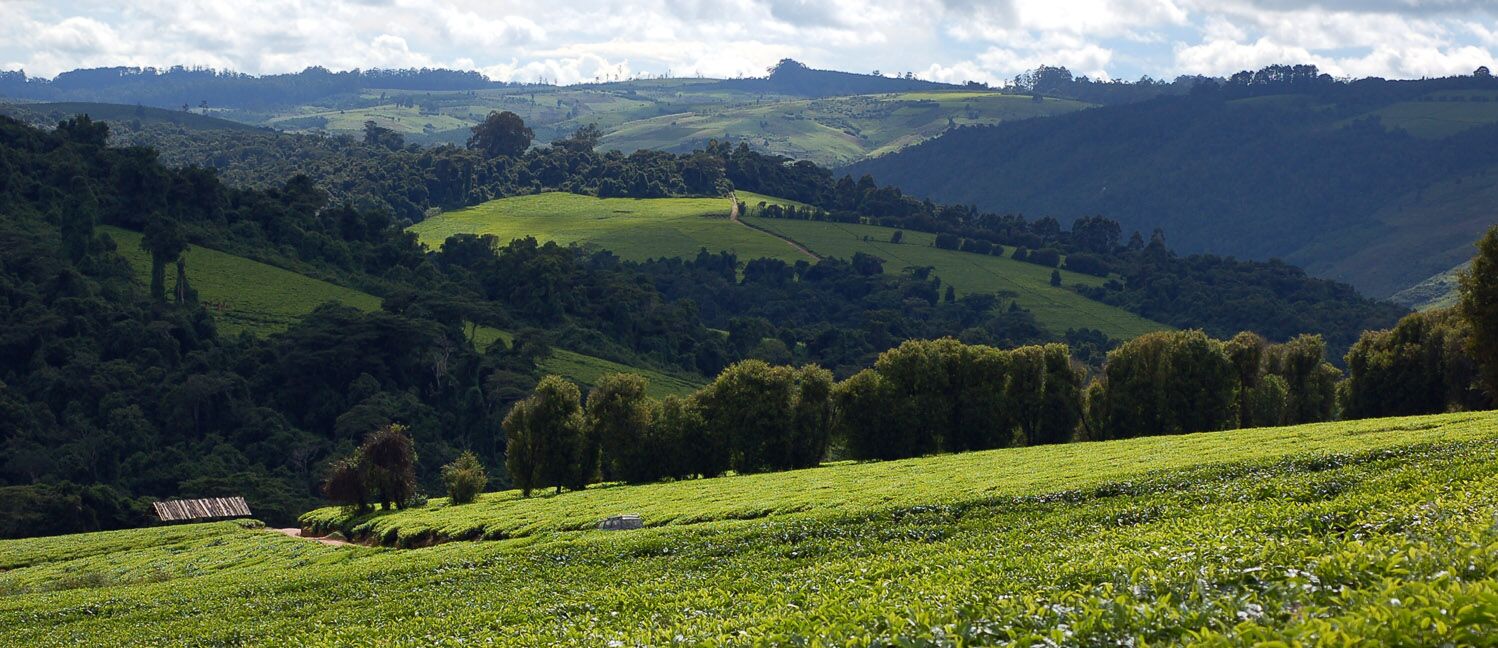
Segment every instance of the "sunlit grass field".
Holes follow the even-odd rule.
[[[904,230],[901,244],[889,243],[894,229],[874,226],[746,216],[743,221],[799,242],[817,255],[850,258],[854,253],[863,252],[885,259],[885,272],[902,272],[905,268],[930,266],[945,284],[953,285],[957,293],[1011,291],[1021,306],[1031,311],[1042,326],[1058,334],[1072,328],[1093,328],[1119,339],[1128,339],[1144,333],[1169,327],[1117,308],[1084,297],[1067,287],[1074,285],[1099,285],[1106,279],[1061,270],[1062,287],[1050,286],[1051,268],[1003,257],[939,249],[933,246],[934,234]],[[740,191],[740,200],[750,205],[751,215],[762,197]]]
[[[726,198],[663,198],[657,199],[601,198],[558,192],[500,199],[445,213],[412,226],[422,242],[435,249],[454,233],[493,234],[503,243],[528,236],[564,244],[593,245],[632,260],[666,257],[693,257],[703,247],[712,252],[733,251],[742,260],[771,257],[793,261],[801,257],[793,248],[773,237],[730,221],[731,202]]]
[[[603,142],[606,147],[629,151],[641,148],[680,150],[699,148],[709,140],[746,141],[760,149],[829,166],[849,163],[865,158],[891,152],[936,136],[955,126],[996,124],[1007,121],[1067,113],[1089,107],[1089,103],[1050,98],[1037,102],[1026,96],[974,91],[952,91],[863,95],[817,99],[794,99],[717,107],[707,107],[624,122],[609,129]]]
[[[221,333],[232,336],[246,330],[259,335],[283,331],[321,304],[332,301],[367,311],[379,310],[381,302],[378,297],[246,258],[199,246],[191,246],[186,255],[187,275],[191,286],[198,291],[200,300],[214,316]],[[148,285],[150,280],[150,255],[140,248],[141,235],[137,232],[106,226],[99,229],[114,239],[119,253],[129,260],[141,282]],[[168,269],[166,282],[168,295],[175,291],[176,276],[174,267]]]
[[[664,257],[692,257],[701,249],[736,252],[741,262],[766,256],[792,262],[810,259],[780,238],[794,240],[818,255],[848,258],[860,251],[886,259],[885,272],[901,272],[905,267],[929,265],[960,293],[1012,291],[1021,306],[1033,311],[1041,325],[1060,335],[1070,328],[1096,328],[1120,340],[1167,327],[1119,309],[1085,298],[1064,286],[1079,283],[1097,285],[1104,280],[1062,270],[1064,287],[1050,286],[1050,268],[1008,259],[932,248],[933,235],[906,231],[902,245],[888,244],[893,229],[869,226],[743,217],[750,227],[728,221],[729,200],[716,198],[606,199],[558,192],[501,199],[440,215],[412,226],[424,244],[435,247],[454,233],[494,234],[503,242],[530,235],[543,241],[594,246],[633,260]],[[799,203],[739,190],[736,197],[754,212],[761,200],[788,205]]]
[[[1254,645],[1487,645],[1498,617],[1498,417],[1489,413],[1392,419],[998,451],[641,487],[608,487],[531,500],[537,512],[501,508],[512,498],[500,493],[467,507],[505,525],[512,512],[534,517],[509,540],[447,543],[424,549],[329,547],[230,522],[0,542],[0,644],[9,645],[776,645]],[[640,512],[651,527],[626,533],[584,530],[598,513]],[[416,524],[431,512],[416,510],[387,516]]]
[[[201,246],[193,246],[186,254],[189,281],[212,314],[221,333],[233,336],[246,331],[256,335],[267,335],[283,331],[321,304],[332,301],[366,311],[380,310],[381,299],[361,291],[305,276],[295,272]],[[606,373],[637,372],[650,380],[650,393],[656,396],[688,393],[701,385],[692,380],[652,369],[635,367],[563,349],[554,349],[550,356],[540,362],[542,369],[568,378],[585,386],[593,384]],[[114,227],[101,227],[115,241],[118,251],[130,262],[143,284],[150,281],[150,257],[139,246],[141,234]],[[496,340],[511,341],[509,332],[481,326],[474,334],[475,347],[481,351]],[[173,290],[176,280],[174,268],[167,276],[168,293]]]

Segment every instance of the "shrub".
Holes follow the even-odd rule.
[[[451,504],[459,505],[473,502],[486,486],[489,480],[485,470],[475,453],[468,451],[461,454],[456,460],[442,468],[442,478]]]

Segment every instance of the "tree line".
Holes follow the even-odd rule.
[[[1466,280],[1462,312],[1409,316],[1397,331],[1369,332],[1349,356],[1349,377],[1326,361],[1324,341],[1308,334],[1277,345],[1249,331],[1221,341],[1196,330],[1156,332],[1126,342],[1109,353],[1101,371],[1092,377],[1062,343],[1002,349],[950,339],[910,340],[881,354],[873,365],[839,382],[819,366],[776,366],[754,359],[730,366],[706,387],[686,397],[650,398],[643,377],[631,374],[608,375],[586,393],[557,375],[544,378],[531,395],[513,405],[502,423],[508,474],[527,498],[537,489],[579,490],[599,481],[643,482],[814,467],[829,457],[886,461],[938,453],[1321,422],[1340,418],[1424,413],[1491,406],[1498,387],[1498,325],[1485,319],[1498,311],[1498,227],[1483,242],[1492,260],[1473,264],[1476,275]],[[1390,338],[1435,340],[1433,348],[1391,354],[1417,363],[1394,375],[1369,363],[1370,349]],[[1423,336],[1407,330],[1431,325],[1469,328]],[[1380,392],[1387,398],[1371,411],[1369,398]],[[1459,357],[1460,369],[1445,364]]]

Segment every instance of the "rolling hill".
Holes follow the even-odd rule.
[[[790,263],[811,258],[774,234],[802,245],[816,254],[847,258],[860,251],[886,259],[885,273],[897,273],[909,266],[933,266],[935,274],[964,293],[1009,291],[1020,305],[1032,311],[1040,324],[1059,336],[1071,328],[1094,328],[1121,339],[1168,327],[1086,298],[1064,286],[1076,284],[1097,285],[1104,279],[1063,271],[1063,288],[1049,285],[1050,269],[1005,258],[984,256],[933,248],[931,235],[909,232],[905,243],[896,246],[886,243],[894,230],[871,226],[775,220],[746,216],[741,224],[729,220],[730,201],[710,198],[604,199],[565,193],[547,193],[501,199],[427,219],[411,228],[427,246],[437,247],[450,235],[461,232],[496,235],[502,243],[525,235],[566,244],[575,243],[609,250],[626,259],[695,255],[699,249],[736,252],[741,261],[762,257],[778,258]],[[773,198],[741,191],[738,198],[751,206]]]
[[[186,254],[190,284],[199,292],[199,298],[211,311],[221,332],[232,336],[243,332],[266,335],[283,331],[319,305],[332,301],[367,311],[380,310],[380,299],[372,295],[242,257],[195,245]],[[650,381],[649,389],[654,396],[689,393],[701,386],[701,382],[646,368],[635,367],[563,349],[555,349],[540,365],[544,371],[561,375],[583,385],[591,385],[607,373],[631,372],[643,375]],[[139,246],[141,234],[115,227],[101,227],[116,242],[120,253],[128,259],[143,283],[150,280],[150,258]],[[481,350],[498,339],[510,343],[509,332],[481,326],[474,334],[474,345]],[[175,276],[168,276],[168,292],[175,286]]]
[[[958,125],[987,124],[1076,111],[1092,104],[1066,99],[1033,100],[1029,95],[1005,94],[979,86],[967,87],[926,81],[811,69],[789,60],[761,79],[635,79],[568,86],[479,83],[470,78],[415,74],[406,84],[382,75],[296,80],[297,75],[199,78],[176,86],[161,83],[171,74],[71,75],[60,85],[37,81],[0,87],[18,98],[89,98],[96,103],[27,104],[47,115],[46,123],[83,111],[99,119],[130,121],[147,112],[195,127],[262,128],[299,133],[360,135],[367,121],[402,134],[409,143],[465,143],[472,127],[493,110],[516,112],[535,131],[538,144],[557,140],[586,124],[596,124],[605,132],[604,146],[630,152],[641,148],[683,151],[699,148],[710,139],[744,141],[770,152],[829,165],[849,163],[927,139]],[[276,92],[244,93],[241,86],[276,87],[284,81],[292,86],[278,102]],[[191,100],[176,100],[195,83],[201,87]],[[178,109],[185,102],[192,112]]]
[[[1309,91],[1291,88],[1245,92],[1232,88],[1077,112],[1039,120],[966,129],[844,169],[855,175],[866,173],[932,200],[1065,220],[1100,213],[1144,234],[1161,227],[1172,249],[1264,260],[1277,257],[1319,276],[1348,283],[1373,296],[1385,297],[1465,261],[1472,253],[1470,243],[1498,218],[1493,206],[1498,186],[1498,110],[1491,79],[1465,77],[1417,82],[1360,81]]]
[[[635,487],[612,486],[529,500],[498,492],[464,508],[441,503],[353,522],[385,539],[424,546],[443,533],[501,541],[447,543],[419,550],[324,545],[233,521],[0,542],[0,642],[18,645],[196,643],[349,644],[418,636],[424,644],[798,644],[1075,643],[1084,645],[1297,642],[1352,636],[1379,643],[1478,645],[1498,618],[1490,526],[1498,507],[1498,464],[1493,414],[1460,414],[1007,450]],[[599,516],[640,511],[648,528],[629,532],[589,531]],[[343,524],[336,511],[317,511],[307,521]]]

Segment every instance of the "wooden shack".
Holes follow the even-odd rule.
[[[243,497],[231,497],[173,500],[153,502],[153,507],[158,518],[165,522],[209,520],[251,516],[251,512]]]
[[[598,529],[603,530],[626,530],[639,529],[643,527],[643,523],[640,515],[630,514],[613,516],[605,519],[599,523]]]

